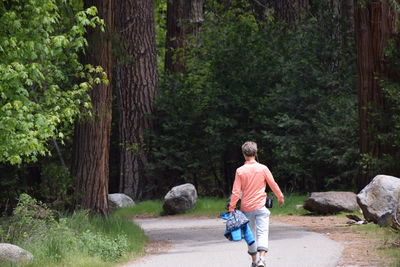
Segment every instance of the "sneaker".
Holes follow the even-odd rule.
[[[257,264],[256,266],[259,267],[265,267],[266,266],[264,261],[260,259]]]
[[[258,267],[257,263],[252,262],[251,267]]]

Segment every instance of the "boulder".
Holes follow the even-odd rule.
[[[400,179],[396,177],[383,175],[377,175],[367,186],[363,188],[357,196],[357,201],[362,210],[364,217],[367,221],[371,221],[382,226],[390,225],[394,226],[394,215],[398,210],[400,203]]]
[[[15,264],[22,263],[26,263],[32,260],[33,259],[33,255],[29,252],[15,245],[7,243],[0,243],[0,264],[3,264],[7,262],[11,262]]]
[[[166,214],[176,214],[183,213],[191,209],[195,206],[197,199],[197,192],[193,184],[188,183],[181,185],[174,187],[165,195],[163,209]]]
[[[128,196],[124,194],[120,193],[115,193],[111,194],[108,194],[108,199],[110,208],[112,209],[135,205],[134,201]]]
[[[309,198],[304,202],[304,209],[314,212],[324,214],[332,214],[337,213],[342,211],[349,212],[356,210],[358,207],[356,199],[356,194],[352,192],[338,192],[330,191],[328,192],[313,192]]]
[[[400,204],[398,204],[397,207],[392,214],[388,223],[391,227],[400,231]],[[400,203],[400,200],[399,201]]]

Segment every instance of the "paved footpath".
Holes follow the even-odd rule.
[[[139,260],[124,266],[125,267],[228,267],[249,267],[251,264],[245,241],[237,242],[230,242],[223,235],[225,225],[222,219],[176,218],[167,218],[134,219],[145,231],[152,241],[169,241],[173,245],[165,252],[146,256]],[[330,239],[321,234],[308,231],[302,228],[280,223],[270,223],[270,240],[269,247],[270,251],[267,255],[267,266],[276,267],[335,267],[340,258],[343,248],[341,244]]]

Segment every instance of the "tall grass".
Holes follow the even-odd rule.
[[[93,232],[98,232],[103,234],[109,237],[117,237],[118,235],[122,235],[126,236],[128,243],[128,250],[132,253],[139,254],[143,252],[143,249],[148,240],[143,231],[139,226],[135,224],[130,220],[124,218],[113,216],[107,218],[95,216],[85,220],[86,216],[84,212],[80,212],[72,216],[70,222],[70,228],[78,230],[82,229],[82,222],[86,222],[83,229],[89,230]]]
[[[48,227],[48,231],[40,236],[30,235],[32,238],[19,240],[13,243],[31,252],[34,256],[34,260],[27,264],[19,264],[18,266],[42,267],[51,266],[85,266],[102,267],[113,266],[117,263],[129,260],[136,256],[141,256],[144,252],[144,247],[147,242],[147,238],[141,228],[126,218],[116,217],[105,218],[96,216],[89,216],[87,212],[83,211],[79,211],[71,215],[65,216],[59,220],[57,224]],[[3,266],[17,266],[16,264],[9,263]]]

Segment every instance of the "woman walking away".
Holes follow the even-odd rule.
[[[257,143],[249,141],[242,144],[242,152],[245,159],[245,164],[236,170],[235,179],[233,186],[231,199],[229,207],[229,212],[233,212],[240,197],[241,197],[241,210],[246,215],[249,220],[250,227],[256,239],[254,243],[248,247],[248,252],[252,258],[252,262],[251,267],[265,267],[265,256],[268,250],[268,243],[269,221],[270,211],[265,207],[266,197],[265,189],[267,183],[277,197],[280,205],[284,205],[284,196],[268,168],[264,165],[259,163],[255,160],[257,152]],[[259,251],[259,258],[256,256]]]

